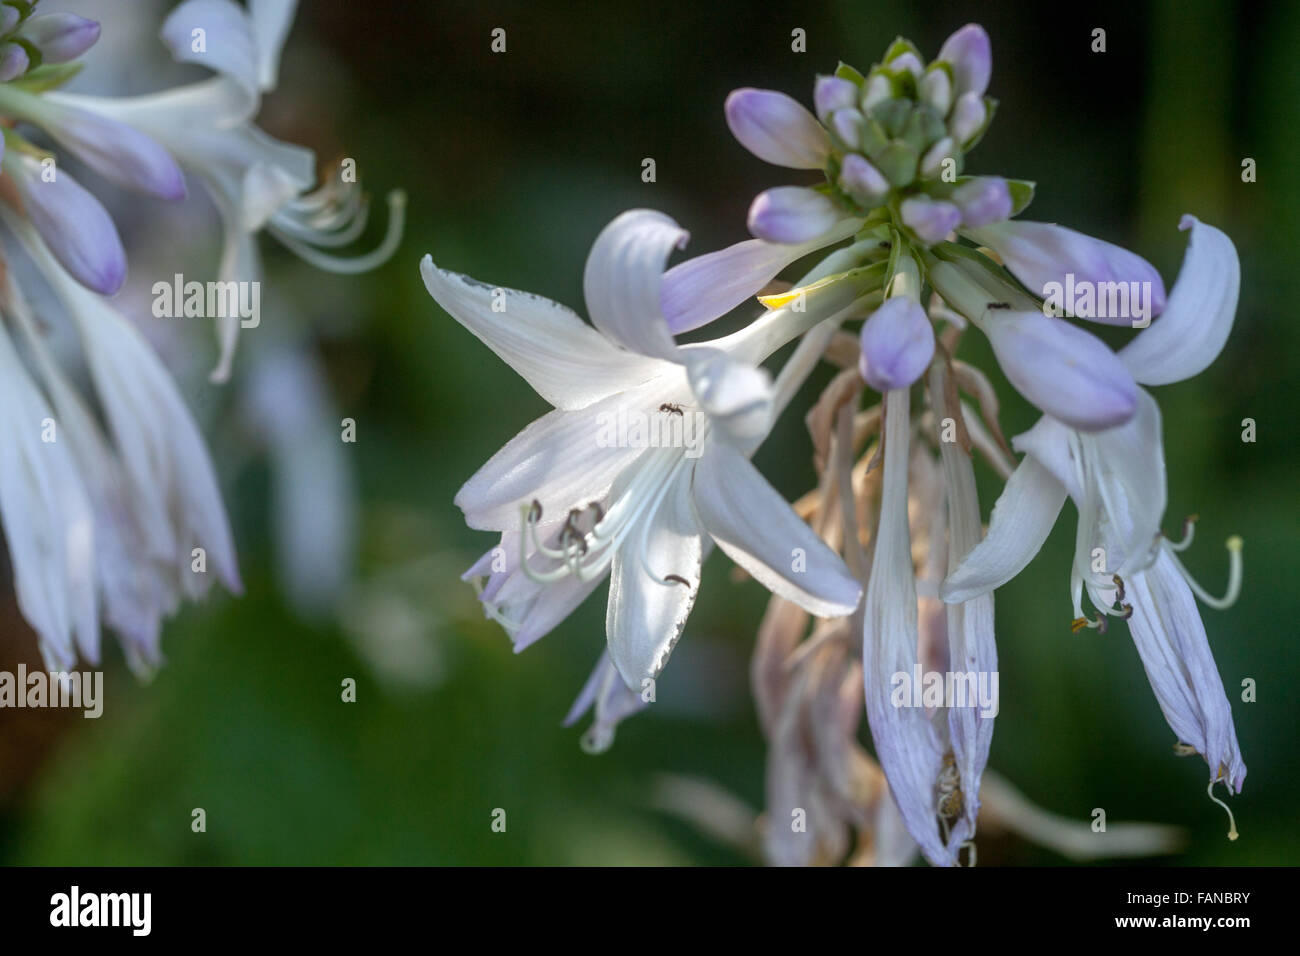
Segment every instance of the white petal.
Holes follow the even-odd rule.
[[[699,589],[702,560],[702,533],[690,506],[690,471],[682,468],[666,492],[663,502],[648,522],[632,529],[612,562],[606,624],[609,654],[628,688],[640,693],[645,679],[658,677],[683,629]],[[667,578],[672,575],[688,583]]]
[[[1096,434],[1081,433],[1079,437],[1087,471],[1085,493],[1095,492],[1107,521],[1107,528],[1093,529],[1088,539],[1088,551],[1100,545],[1119,552],[1106,554],[1107,573],[1127,574],[1132,567],[1144,564],[1161,526],[1166,504],[1166,481],[1159,407],[1149,393],[1139,388],[1138,412],[1128,424]],[[1086,561],[1081,553],[1078,560]]]
[[[840,559],[792,509],[740,451],[724,442],[710,442],[695,470],[694,503],[705,528],[725,553],[772,592],[794,602],[820,618],[849,615],[858,605],[862,588]]]
[[[746,453],[752,453],[764,439],[772,428],[774,395],[772,379],[765,369],[737,361],[723,351],[703,348],[699,349],[684,349],[682,354],[687,357],[688,381],[701,408],[709,417],[711,426],[717,428],[722,436]]]
[[[961,561],[943,583],[940,594],[945,602],[954,603],[966,601],[1002,586],[1020,573],[1038,552],[1054,525],[1067,495],[1064,486],[1034,456],[1026,456],[1007,481],[993,509],[987,534]]]
[[[1128,626],[1161,710],[1179,741],[1190,745],[1208,761],[1211,781],[1218,779],[1221,768],[1225,771],[1229,791],[1239,793],[1246,771],[1234,728],[1230,707],[1193,594],[1168,553],[1163,547],[1152,569],[1132,575],[1129,596],[1134,610]]]
[[[583,749],[590,753],[603,753],[612,745],[617,727],[621,721],[643,709],[647,704],[639,691],[632,691],[627,688],[606,652],[602,654],[591,674],[563,721],[563,726],[571,726],[588,710],[595,706],[595,720],[583,737]]]
[[[533,294],[493,287],[463,275],[438,269],[427,255],[419,266],[427,289],[436,302],[519,373],[544,398],[559,409],[581,409],[613,393],[642,384],[669,367],[664,363],[620,349],[564,306]]]
[[[1075,455],[1073,433],[1069,427],[1045,414],[1029,431],[1012,438],[1012,445],[1015,450],[1032,457],[1041,465],[1046,468],[1076,502],[1083,497],[1082,468]]]
[[[622,396],[614,396],[596,405],[577,412],[553,411],[531,423],[502,448],[465,483],[455,496],[455,504],[462,509],[469,527],[497,531],[518,530],[521,520],[520,507],[536,500],[543,505],[543,517],[585,505],[603,495],[618,474],[645,450],[633,447],[602,446],[597,442],[603,414],[616,415]]]
[[[205,550],[209,567],[232,593],[242,590],[232,536],[216,477],[202,437],[169,373],[137,329],[100,297],[84,289],[63,272],[31,230],[17,224],[15,230],[75,322],[90,371],[114,441],[123,458],[134,498],[146,514],[152,552],[165,559],[182,588],[193,598],[205,593],[214,574],[191,571],[191,551],[198,546]]]
[[[243,8],[231,0],[187,0],[166,17],[161,32],[162,40],[176,60],[204,66],[232,78],[244,88],[252,101],[256,101],[260,87],[258,80],[258,53],[250,18]]]
[[[256,43],[259,85],[264,90],[272,89],[276,85],[281,51],[296,12],[297,0],[250,0],[249,12],[252,23],[252,32]]]
[[[948,609],[949,668],[958,674],[975,674],[975,698],[962,707],[955,702],[948,709],[949,732],[963,795],[963,819],[973,836],[980,803],[980,782],[987,762],[998,704],[993,681],[997,674],[997,654],[994,636],[994,610],[992,593],[986,592],[959,603],[950,603]],[[948,495],[949,541],[948,566],[955,567],[980,543],[981,525],[973,465],[970,455],[950,441],[940,444]],[[943,394],[946,371],[944,364],[937,364],[931,371],[931,394]],[[991,701],[979,699],[979,690],[993,691]]]
[[[610,339],[639,354],[671,360],[676,358],[676,347],[662,308],[662,290],[666,261],[673,250],[684,246],[689,235],[668,217],[652,210],[633,210],[621,214],[604,229],[593,244],[584,271],[584,295],[592,323]]]
[[[935,805],[935,789],[944,749],[924,707],[895,706],[890,697],[894,674],[903,673],[911,681],[917,664],[917,601],[908,522],[909,391],[900,389],[887,395],[883,484],[880,519],[876,532],[874,557],[863,608],[863,657],[866,710],[877,754],[907,828],[929,860],[939,866],[956,862],[940,838]]]
[[[1189,378],[1202,371],[1217,358],[1233,325],[1239,295],[1240,265],[1233,242],[1220,230],[1200,222],[1190,215],[1183,218],[1180,229],[1191,229],[1190,241],[1178,279],[1171,291],[1163,314],[1119,352],[1119,356],[1138,382],[1147,385],[1163,385]]]

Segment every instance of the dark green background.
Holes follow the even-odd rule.
[[[721,109],[728,90],[747,85],[780,88],[809,103],[813,76],[843,59],[867,68],[897,33],[932,55],[952,29],[978,18],[992,35],[998,117],[967,169],[1037,180],[1031,218],[1060,222],[1139,250],[1172,282],[1183,254],[1182,212],[1223,227],[1238,245],[1244,278],[1236,328],[1218,364],[1192,381],[1160,389],[1170,481],[1169,532],[1190,512],[1202,515],[1188,563],[1213,592],[1223,588],[1228,534],[1245,536],[1246,584],[1239,605],[1204,614],[1250,773],[1234,806],[1242,839],[1229,844],[1223,814],[1204,797],[1205,763],[1179,759],[1124,628],[1070,635],[1067,585],[1072,509],[1030,569],[997,595],[1002,704],[991,763],[1047,809],[1084,821],[1100,806],[1111,818],[1171,822],[1188,828],[1187,864],[1272,864],[1296,862],[1297,641],[1295,423],[1300,227],[1300,7],[1185,2],[1105,3],[1066,18],[1046,4],[903,3],[463,4],[304,2],[266,125],[329,156],[354,155],[374,191],[401,184],[411,194],[404,249],[382,270],[355,280],[312,274],[267,240],[268,265],[324,330],[339,327],[330,303],[346,301],[353,334],[322,333],[318,344],[345,412],[359,422],[353,454],[363,515],[359,578],[389,582],[433,660],[422,687],[385,679],[360,658],[339,623],[301,624],[278,597],[266,531],[266,473],[258,466],[225,475],[248,594],[187,609],[165,632],[169,664],[149,687],[137,685],[111,650],[105,718],[0,713],[0,861],[26,863],[742,863],[746,859],[648,806],[654,779],[664,771],[705,777],[761,807],[764,754],[746,684],[747,657],[766,596],[756,583],[732,584],[721,554],[710,561],[706,587],[650,713],[625,724],[611,753],[593,759],[578,750],[579,732],[558,725],[603,644],[603,593],[520,658],[500,630],[482,618],[458,572],[495,541],[466,529],[451,501],[462,480],[546,405],[425,295],[418,258],[581,307],[581,268],[593,237],[618,211],[643,205],[665,210],[690,230],[695,253],[745,238],[744,211],[756,191],[801,178],[753,159],[728,136]],[[798,415],[789,414],[756,462],[791,497],[811,484],[810,449]],[[1021,864],[1062,862],[1051,853],[1010,841],[980,859]],[[1025,429],[1037,415],[997,377],[1008,435]],[[34,664],[35,648],[9,607],[4,626]],[[992,366],[988,348],[968,336],[966,357]],[[508,53],[489,53],[489,31],[507,29]],[[342,678],[358,680],[358,703],[339,702]],[[191,808],[207,809],[207,834],[190,832]],[[790,52],[791,28],[807,30],[808,53]],[[982,471],[981,496],[987,514],[998,483]],[[1093,27],[1107,29],[1107,53],[1089,52]],[[1239,683],[1258,681],[1258,703],[1239,702]],[[1241,182],[1242,158],[1258,160],[1258,182]],[[658,182],[640,181],[642,158],[656,158]],[[231,436],[217,425],[214,452],[225,461]],[[495,807],[508,810],[507,833],[489,829]],[[1257,421],[1258,442],[1240,442],[1244,417]]]

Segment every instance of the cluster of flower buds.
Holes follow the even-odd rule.
[[[814,93],[815,117],[785,93],[751,89],[736,90],[727,101],[726,114],[733,133],[747,148],[766,161],[791,168],[824,170],[827,182],[818,188],[779,187],[759,195],[751,208],[749,224],[754,236],[776,242],[799,243],[822,234],[844,216],[864,217],[884,207],[922,244],[937,242],[959,227],[976,228],[1005,220],[1024,208],[1032,197],[1032,184],[995,177],[962,177],[964,157],[980,140],[992,120],[996,102],[985,94],[992,71],[989,36],[973,24],[953,34],[928,66],[913,43],[899,37],[866,75],[843,63],[834,75],[818,77]]]
[[[6,0],[0,7],[0,82],[7,83],[32,74],[43,66],[65,64],[77,59],[94,45],[100,34],[100,23],[67,12],[39,15],[34,15],[38,0]]]

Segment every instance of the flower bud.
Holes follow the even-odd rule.
[[[830,144],[826,131],[806,109],[791,97],[779,92],[745,88],[733,91],[725,102],[725,115],[732,133],[743,146],[759,158],[776,165],[799,169],[822,169],[829,154]]]
[[[906,296],[896,296],[887,300],[864,323],[860,336],[861,349],[859,367],[862,378],[873,388],[882,393],[910,386],[919,379],[929,365],[935,351],[935,340],[932,325],[920,305]]]
[[[56,102],[43,96],[39,111],[32,110],[25,118],[41,126],[56,140],[102,176],[122,187],[163,199],[174,200],[184,198],[186,191],[184,177],[175,160],[161,145],[135,128],[92,112]]]
[[[970,91],[958,97],[948,120],[948,130],[955,141],[963,146],[975,137],[983,127],[987,118],[987,108],[981,95]]]
[[[905,52],[888,61],[888,67],[896,72],[906,70],[919,79],[922,74],[924,67],[919,58],[913,52]]]
[[[944,168],[944,161],[951,159],[955,162],[957,158],[955,145],[951,137],[944,137],[932,145],[921,158],[919,168],[919,175],[921,179],[938,179]]]
[[[40,49],[43,63],[59,64],[76,59],[93,46],[100,36],[100,23],[71,13],[62,12],[32,17],[21,27],[20,36]]]
[[[952,34],[942,46],[937,59],[951,64],[955,81],[957,96],[971,92],[982,97],[988,86],[992,70],[991,44],[987,33],[981,26],[971,23],[961,28]]]
[[[1012,199],[1005,180],[999,177],[978,177],[959,186],[951,195],[951,200],[962,212],[962,227],[975,228],[1009,219],[1013,208]]]
[[[814,92],[814,103],[817,116],[824,123],[835,110],[858,107],[859,87],[849,80],[834,76],[817,76]]]
[[[42,164],[33,157],[12,153],[5,159],[4,169],[12,178],[23,200],[23,210],[54,256],[77,281],[93,291],[107,295],[116,292],[123,284],[127,267],[125,251],[111,217],[95,197],[76,182],[67,172],[60,170],[48,181],[42,177]]]
[[[919,92],[921,100],[934,108],[940,116],[946,116],[951,108],[953,101],[952,83],[947,71],[941,68],[933,68],[926,73],[919,84]]]
[[[838,185],[860,205],[866,208],[873,208],[881,203],[890,191],[891,185],[884,175],[862,156],[855,153],[846,156],[842,164]]]
[[[790,244],[808,241],[828,232],[843,215],[840,209],[825,195],[807,188],[789,186],[770,189],[758,195],[751,205],[748,216],[748,226],[753,236],[773,242]]]
[[[8,82],[22,76],[28,69],[30,65],[30,59],[26,51],[21,45],[14,43],[0,44],[0,83]]]
[[[933,200],[923,197],[913,197],[903,201],[900,209],[903,223],[910,229],[924,242],[933,243],[941,241],[961,223],[961,213],[957,206],[950,202]]]
[[[892,85],[887,77],[882,74],[878,73],[868,80],[863,90],[862,97],[862,109],[866,111],[877,105],[890,99],[893,95]]]
[[[856,109],[838,109],[831,117],[830,128],[843,145],[853,152],[861,149],[861,130],[864,119],[861,113]]]

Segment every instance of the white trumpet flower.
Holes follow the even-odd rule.
[[[594,329],[563,306],[529,294],[497,289],[437,268],[427,256],[420,267],[433,298],[520,373],[556,409],[534,423],[501,450],[461,489],[456,500],[471,527],[502,532],[502,544],[469,572],[476,577],[492,572],[482,595],[488,612],[503,622],[520,650],[562,620],[607,574],[611,577],[606,628],[610,658],[630,689],[659,674],[681,633],[698,591],[702,561],[713,542],[768,588],[821,616],[847,615],[857,605],[861,585],[747,460],[769,430],[773,396],[769,378],[755,363],[826,316],[813,305],[802,315],[779,309],[732,337],[678,347],[663,314],[665,260],[687,237],[670,218],[643,209],[618,216],[598,237],[587,261],[584,290]],[[629,433],[627,440],[601,441],[602,430],[619,417],[648,416],[670,426],[690,416],[700,430],[703,451],[696,458],[680,440],[650,447]]]
[[[1246,771],[1237,743],[1230,710],[1192,594],[1216,608],[1235,601],[1241,582],[1240,538],[1228,539],[1232,568],[1227,597],[1213,599],[1186,572],[1176,555],[1191,542],[1171,543],[1160,532],[1167,498],[1159,406],[1148,393],[1140,389],[1137,414],[1125,425],[1093,433],[1078,432],[1047,416],[1013,443],[1027,455],[1009,480],[995,507],[986,537],[947,578],[940,593],[946,602],[962,602],[1000,586],[1024,568],[1044,543],[1068,494],[1080,512],[1071,575],[1075,628],[1104,628],[1107,614],[1126,618],[1158,701],[1182,748],[1202,754],[1210,767],[1210,787],[1221,780],[1233,794],[1240,791]],[[1217,358],[1233,325],[1241,273],[1233,243],[1220,231],[1186,215],[1179,227],[1192,232],[1186,258],[1162,316],[1117,354],[1137,383],[1159,386],[1198,374]],[[1102,613],[1093,621],[1084,616],[1083,590]]]

